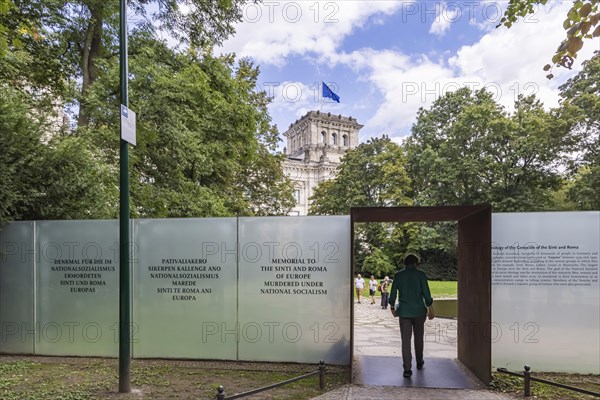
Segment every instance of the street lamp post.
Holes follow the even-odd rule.
[[[121,134],[120,143],[120,206],[119,229],[120,256],[119,267],[120,272],[119,277],[119,392],[128,394],[131,390],[131,370],[130,305],[130,276],[129,253],[129,170],[128,166],[129,156],[129,143],[123,139]],[[128,77],[126,0],[120,0],[119,8],[120,16],[119,42],[120,46],[120,103],[128,108]],[[121,107],[119,107],[119,116],[121,113]]]

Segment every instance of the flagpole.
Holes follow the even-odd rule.
[[[320,91],[320,97],[319,101],[320,105],[320,111],[322,114],[323,108],[323,87],[322,82],[321,80]]]
[[[319,97],[320,111],[322,114],[323,104],[323,83],[318,64],[316,66],[318,74],[319,80],[318,89]]]

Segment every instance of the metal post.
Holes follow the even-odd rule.
[[[530,397],[531,395],[530,387],[531,385],[530,366],[526,365],[524,367],[524,396],[526,397]]]
[[[325,388],[325,365],[323,360],[320,360],[319,365],[319,386],[321,390],[324,390]]]
[[[217,397],[216,395],[217,400],[225,400],[224,386],[220,385],[217,390]]]
[[[129,254],[129,171],[128,164],[129,160],[128,143],[120,138],[120,205],[119,228],[119,237],[120,249],[119,268],[120,272],[119,277],[119,392],[128,394],[131,390],[131,380],[130,359],[131,351],[130,328],[130,277]],[[128,76],[126,6],[126,0],[120,0],[119,6],[120,18],[119,38],[120,56],[120,90],[121,104],[128,106]]]

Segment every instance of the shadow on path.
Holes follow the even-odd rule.
[[[389,310],[383,310],[378,304],[363,303],[354,305],[354,338],[353,383],[361,385],[392,386],[402,387],[425,388],[480,389],[486,387],[456,359],[456,320],[439,318],[426,322],[425,331],[425,346],[424,350],[425,366],[420,371],[415,368],[413,358],[413,374],[411,378],[403,378],[402,373],[401,341],[399,332],[398,319],[392,316]]]
[[[371,356],[358,356],[355,360],[355,368],[353,372],[353,383],[361,385],[393,386],[406,387],[431,388],[476,389],[481,389],[485,387],[457,360],[442,358],[428,358],[422,370],[413,370],[412,378],[404,378],[402,374],[403,370],[401,357]]]

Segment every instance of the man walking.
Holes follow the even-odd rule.
[[[389,301],[391,308],[392,315],[399,318],[402,347],[403,366],[404,370],[403,376],[407,378],[412,375],[411,335],[414,331],[414,344],[417,369],[422,370],[424,363],[423,355],[424,339],[424,325],[426,317],[434,319],[433,301],[430,291],[426,274],[418,269],[419,259],[415,254],[409,254],[404,259],[405,268],[394,275]],[[394,308],[398,297],[398,309]]]

